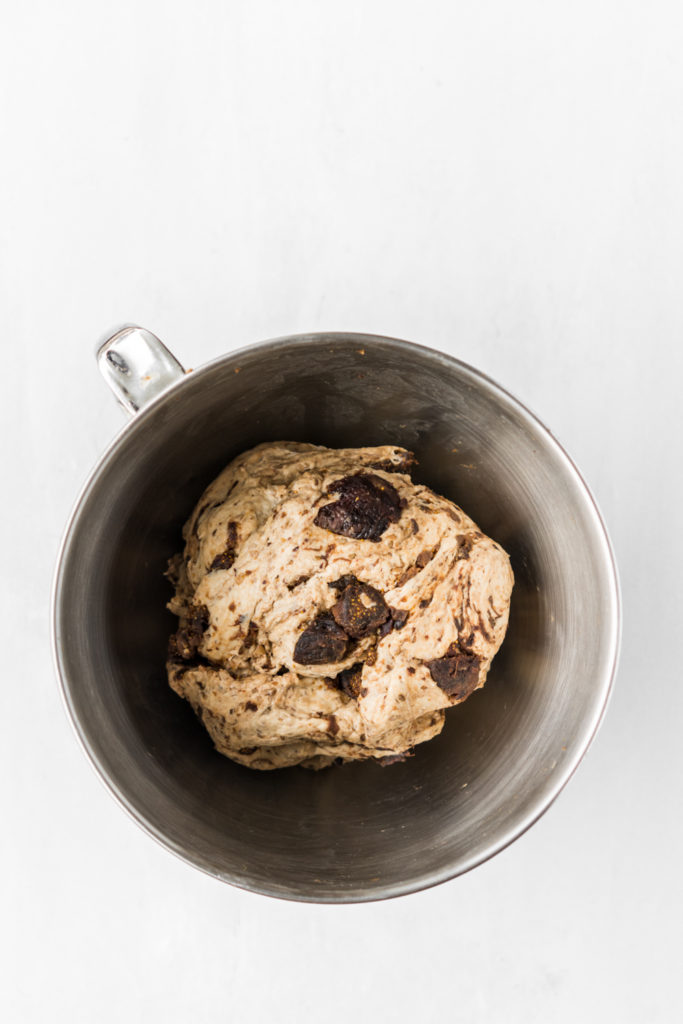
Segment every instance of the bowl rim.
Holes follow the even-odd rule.
[[[618,567],[606,524],[592,491],[569,453],[540,417],[518,397],[487,374],[456,357],[429,346],[388,336],[356,332],[323,331],[280,336],[231,350],[189,371],[123,424],[90,471],[73,504],[61,538],[52,581],[50,607],[50,623],[52,658],[64,709],[79,744],[100,781],[123,810],[153,840],[187,864],[220,881],[249,892],[294,902],[335,905],[375,902],[426,890],[460,876],[493,858],[522,836],[546,813],[573,776],[599,730],[611,698],[619,660],[622,629],[622,607]],[[484,851],[453,866],[423,877],[416,874],[405,882],[330,893],[303,892],[292,887],[251,883],[241,875],[211,869],[200,857],[194,857],[152,824],[124,793],[101,762],[88,737],[72,701],[67,670],[62,658],[62,642],[59,630],[63,575],[81,513],[94,487],[120,449],[132,439],[160,409],[172,403],[177,389],[201,380],[220,366],[297,345],[324,342],[343,345],[372,346],[416,353],[437,364],[454,368],[512,406],[525,422],[542,435],[558,455],[570,477],[574,479],[595,528],[595,536],[601,548],[605,582],[610,604],[606,611],[604,633],[609,640],[603,670],[595,688],[592,712],[583,728],[573,756],[566,761],[555,782],[540,802]]]

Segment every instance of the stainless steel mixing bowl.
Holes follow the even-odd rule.
[[[575,769],[596,732],[608,698],[618,652],[619,606],[615,566],[603,521],[577,469],[550,433],[520,402],[478,371],[444,354],[399,340],[354,334],[318,334],[285,338],[239,350],[187,374],[151,335],[129,328],[104,344],[99,359],[125,405],[136,413],[99,462],[77,502],[63,542],[54,587],[54,651],[65,702],[82,745],[110,790],[141,827],[184,860],[222,880],[273,896],[320,902],[362,901],[405,894],[449,879],[488,859],[523,833],[552,803]],[[516,580],[508,633],[485,687],[447,715],[445,730],[407,762],[390,767],[364,762],[314,773],[298,768],[264,773],[247,770],[218,755],[188,705],[169,691],[163,671],[167,639],[176,621],[164,608],[171,591],[163,575],[167,560],[181,546],[181,527],[205,486],[231,458],[260,442],[279,439],[307,441],[334,447],[398,444],[414,451],[420,462],[415,477],[456,502],[510,553]]]

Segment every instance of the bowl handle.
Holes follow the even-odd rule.
[[[96,356],[100,371],[120,404],[131,417],[161,394],[184,378],[186,372],[178,360],[154,334],[138,326],[127,325],[117,331],[98,346]]]

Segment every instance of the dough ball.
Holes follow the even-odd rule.
[[[168,568],[176,593],[169,606],[181,621],[170,641],[167,668],[170,686],[191,704],[220,753],[255,769],[270,769],[298,764],[320,769],[334,762],[374,758],[385,764],[406,758],[415,746],[441,732],[445,711],[481,687],[506,631],[513,578],[507,554],[456,505],[410,479],[413,455],[398,447],[329,449],[308,444],[280,442],[261,445],[235,459],[205,491],[183,530],[185,547]]]

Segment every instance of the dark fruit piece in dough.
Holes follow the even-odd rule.
[[[344,657],[348,644],[348,636],[329,613],[323,613],[313,620],[300,636],[296,644],[294,652],[294,661],[303,665],[314,665],[332,663],[340,660]]]
[[[365,583],[354,581],[346,586],[331,610],[333,616],[338,625],[352,638],[361,639],[374,633],[389,617],[390,611],[380,591]]]
[[[340,495],[338,500],[320,508],[314,520],[315,525],[337,534],[351,538],[378,541],[390,523],[398,522],[402,508],[402,503],[397,491],[389,482],[374,474],[360,473],[340,479],[332,484],[327,493]]]
[[[334,685],[348,696],[357,699],[362,695],[361,683],[363,663],[359,662],[347,669],[342,671],[334,680]]]
[[[230,568],[234,562],[236,556],[237,528],[235,522],[229,522],[227,531],[226,546],[225,550],[216,556],[209,567],[209,572],[220,570],[226,570]]]
[[[448,696],[461,701],[470,695],[478,684],[480,659],[477,655],[459,651],[452,645],[449,649],[446,656],[426,663],[432,677],[437,684]]]
[[[202,641],[203,635],[209,624],[209,611],[204,605],[191,605],[188,610],[187,615],[181,628],[169,638],[168,656],[171,661],[188,661],[194,657]]]

